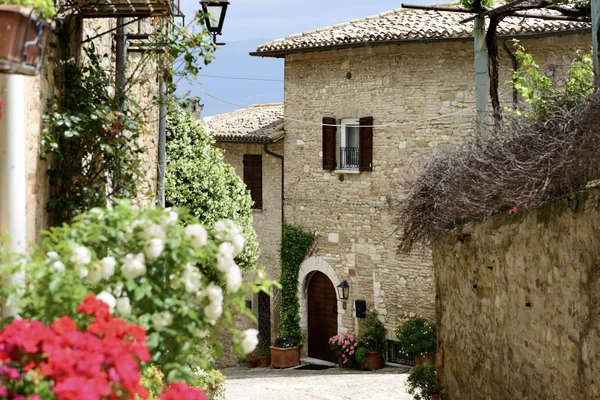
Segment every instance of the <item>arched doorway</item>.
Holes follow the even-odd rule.
[[[329,338],[337,334],[338,324],[337,298],[335,289],[330,279],[324,274],[320,272],[314,272],[310,277],[307,293],[308,323],[308,335],[307,340],[308,356],[313,358],[335,362],[338,360],[335,354],[330,348],[328,342]]]

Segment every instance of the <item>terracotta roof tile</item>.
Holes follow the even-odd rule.
[[[206,130],[213,134],[217,142],[222,141],[252,141],[261,142],[263,141],[274,142],[279,140],[284,137],[283,122],[284,108],[282,103],[272,104],[256,105],[250,106],[246,109],[239,109],[232,112],[204,118],[202,123]]]

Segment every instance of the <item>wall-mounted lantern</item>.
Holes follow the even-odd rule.
[[[349,298],[349,285],[347,281],[346,280],[337,285],[337,287],[338,295],[340,300],[348,300]]]
[[[217,45],[224,45],[224,43],[217,43],[217,35],[221,35],[227,10],[230,3],[228,0],[201,0],[200,2],[205,18],[205,23],[208,30],[213,36],[213,42]]]

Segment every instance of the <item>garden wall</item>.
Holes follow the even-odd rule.
[[[438,374],[444,399],[491,399],[495,400],[532,399],[600,399],[600,236],[600,192],[595,188],[571,198],[559,199],[537,208],[496,216],[485,222],[471,224],[450,233],[435,245],[433,251],[437,295],[436,308],[438,331]]]

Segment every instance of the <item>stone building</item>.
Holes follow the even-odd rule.
[[[307,352],[309,356],[324,359],[335,359],[323,341],[339,332],[358,330],[360,325],[355,300],[365,300],[367,309],[378,309],[391,340],[395,339],[394,328],[406,318],[421,315],[433,321],[435,290],[430,249],[424,249],[410,256],[397,254],[399,221],[395,218],[394,205],[403,200],[406,181],[420,160],[433,149],[460,139],[473,133],[475,100],[472,24],[460,24],[463,14],[428,11],[396,10],[383,14],[287,37],[260,46],[252,56],[285,58],[285,88],[283,153],[285,157],[284,182],[284,213],[286,222],[318,233],[318,243],[301,267],[298,285],[301,310],[301,327],[308,332]],[[531,19],[508,18],[500,24],[500,42],[516,38],[555,81],[564,78],[564,72],[575,48],[591,46],[591,38],[587,24]],[[512,92],[511,82],[512,65],[510,56],[501,53],[501,102],[510,106]],[[339,300],[335,287],[344,281],[350,285],[349,301]]]
[[[65,61],[85,62],[82,47],[93,44],[103,66],[114,82],[116,78],[116,41],[114,33],[118,24],[116,16],[122,16],[127,24],[127,33],[131,35],[144,36],[152,32],[153,23],[158,15],[169,18],[169,14],[156,9],[145,9],[146,5],[140,5],[137,9],[130,7],[109,13],[110,17],[101,13],[98,8],[77,10],[76,15],[61,14],[66,21],[62,28],[62,34],[52,33],[41,73],[36,76],[26,76],[24,80],[25,106],[25,162],[26,202],[25,206],[26,224],[26,239],[28,246],[39,244],[42,238],[41,231],[50,227],[50,215],[46,210],[47,203],[53,189],[50,183],[47,171],[53,161],[52,159],[44,160],[40,158],[42,132],[44,128],[43,115],[49,111],[48,102],[59,95],[68,82],[64,81],[62,70]],[[149,117],[146,126],[149,134],[142,139],[146,152],[143,157],[147,174],[145,178],[149,191],[143,193],[151,193],[150,197],[139,197],[140,203],[145,204],[153,203],[156,191],[156,182],[158,158],[159,124],[159,111],[157,106],[150,106],[150,101],[158,91],[159,68],[156,61],[145,62],[140,69],[140,61],[147,56],[137,42],[130,37],[126,62],[126,76],[134,74],[138,79],[137,83],[130,86],[128,93],[147,113]],[[6,100],[5,84],[0,84],[0,99]],[[6,234],[4,226],[0,220],[0,235]],[[133,17],[127,18],[131,15],[138,18],[136,23]],[[0,81],[4,80],[0,73]]]
[[[216,147],[224,149],[224,162],[230,164],[247,185],[254,203],[253,208],[253,223],[261,251],[258,264],[264,266],[268,279],[280,279],[280,248],[282,229],[282,161],[284,132],[283,127],[283,104],[254,105],[253,106],[228,113],[205,118],[202,122],[206,130],[212,133],[216,140]],[[258,318],[258,328],[261,336],[267,343],[271,343],[277,333],[278,325],[278,312],[277,297],[271,298],[263,293],[253,295],[250,291],[248,298],[255,314]],[[252,279],[249,275],[245,280]]]

